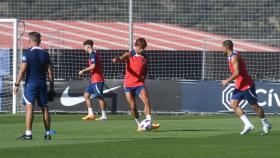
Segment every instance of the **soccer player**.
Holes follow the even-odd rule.
[[[84,94],[85,102],[88,108],[88,115],[82,118],[84,120],[107,120],[106,111],[105,113],[106,104],[103,95],[104,79],[102,71],[102,63],[100,55],[93,48],[93,44],[95,43],[91,40],[87,40],[83,43],[84,49],[88,54],[89,52],[89,58],[88,62],[89,66],[86,68],[79,71],[79,75],[81,75],[84,73],[89,71],[91,76],[91,80],[90,83],[86,89]],[[95,119],[95,115],[93,113],[92,102],[90,96],[90,95],[94,95],[92,96],[97,99],[99,103],[102,115],[100,118]]]
[[[30,48],[24,52],[22,57],[22,61],[16,82],[14,85],[14,91],[15,95],[18,91],[18,87],[25,74],[26,76],[24,90],[23,99],[23,103],[26,108],[26,132],[22,136],[17,138],[23,140],[32,140],[32,123],[34,118],[33,113],[34,108],[35,100],[37,100],[38,106],[41,107],[42,112],[43,116],[43,120],[45,128],[45,132],[44,139],[49,140],[51,139],[50,132],[50,116],[49,109],[47,105],[48,99],[48,94],[46,80],[46,71],[50,84],[50,91],[54,91],[54,81],[53,72],[51,67],[51,63],[49,54],[39,47],[41,40],[41,34],[37,32],[31,32],[28,34],[29,38],[29,42]]]
[[[240,134],[243,135],[248,134],[251,130],[255,129],[254,128],[253,124],[249,121],[243,110],[239,107],[239,104],[241,100],[246,99],[251,105],[252,109],[254,109],[260,118],[263,125],[262,132],[261,134],[267,135],[272,127],[272,125],[270,124],[265,116],[264,111],[258,104],[258,99],[256,93],[254,81],[252,79],[248,74],[246,69],[246,65],[244,61],[239,53],[233,50],[233,43],[231,40],[227,40],[223,42],[223,51],[226,56],[227,56],[228,60],[229,67],[232,75],[227,79],[222,81],[221,84],[224,86],[230,82],[234,80],[235,80],[235,89],[232,94],[231,102],[231,106],[234,111],[240,118],[244,124],[244,128],[241,132]]]
[[[147,57],[144,51],[144,50],[147,46],[147,42],[144,38],[140,38],[136,40],[135,45],[135,49],[130,52],[125,52],[122,56],[111,59],[113,63],[126,62],[126,71],[124,83],[124,90],[127,102],[129,103],[131,113],[135,120],[138,128],[137,131],[141,131],[140,124],[139,115],[136,104],[135,100],[135,96],[138,96],[140,98],[144,105],[145,115],[146,113],[146,119],[151,120],[151,108],[147,89],[145,88],[144,84],[147,74],[147,66],[148,62]],[[159,128],[159,124],[153,124],[153,129]]]

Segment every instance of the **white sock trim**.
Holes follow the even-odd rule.
[[[26,130],[25,134],[29,136],[32,135],[32,131]]]
[[[266,117],[265,117],[261,119],[262,124],[265,125],[269,124],[268,119],[267,121]]]
[[[88,115],[93,115],[93,108],[88,108]]]
[[[242,115],[240,118],[245,125],[248,126],[252,126],[252,124],[249,120],[246,115]]]
[[[101,111],[102,117],[106,117],[106,112],[105,111]]]
[[[149,120],[151,120],[151,115],[146,115],[146,119]]]

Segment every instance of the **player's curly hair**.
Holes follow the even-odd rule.
[[[138,46],[144,50],[147,46],[147,42],[146,42],[145,38],[138,38],[135,43],[135,46]]]
[[[83,45],[85,46],[86,45],[90,45],[88,46],[93,47],[94,42],[92,41],[94,40],[87,40],[85,41],[84,41]]]

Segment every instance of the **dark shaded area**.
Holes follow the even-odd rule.
[[[197,80],[201,79],[202,52],[192,51],[146,51],[147,53],[149,62],[148,67],[148,78],[151,79],[197,79]],[[50,53],[55,72],[55,77],[57,78],[70,80],[77,79],[88,79],[89,75],[85,75],[81,77],[78,75],[78,71],[82,68],[86,67],[88,59],[88,54],[83,52],[83,50],[56,50],[52,53]],[[125,63],[112,64],[111,59],[121,55],[126,51],[124,50],[116,50],[112,52],[112,50],[100,50],[98,51],[101,55],[103,64],[103,71],[105,78],[110,79],[120,79],[124,77],[125,71]]]
[[[180,79],[199,80],[203,79],[203,63],[204,65],[204,79],[209,80],[220,80],[229,77],[230,74],[226,57],[224,57],[222,52],[205,52],[205,60],[203,61],[203,51],[146,51],[149,60],[148,69],[148,79],[165,80],[176,80]],[[256,80],[279,80],[280,74],[280,52],[240,52],[247,65],[247,69],[250,75]],[[89,79],[88,74],[81,77],[77,74],[79,70],[87,66],[88,54],[84,53],[83,50],[56,50],[50,53],[54,67],[55,73],[55,77],[58,79],[74,80],[79,79]],[[126,50],[116,50],[112,52],[112,50],[99,50],[102,58],[104,76],[108,79],[120,79],[124,77],[125,71],[125,63],[114,64],[110,61],[114,57],[119,56]]]

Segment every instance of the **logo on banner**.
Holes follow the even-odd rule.
[[[70,88],[71,87],[67,87],[63,92],[60,100],[62,105],[65,106],[73,106],[81,103],[85,101],[84,97],[82,96],[73,97],[69,96],[69,92],[68,92]],[[116,87],[112,87],[114,88],[107,89],[103,91],[104,95],[106,93],[108,93],[117,89],[121,87],[122,86],[118,86]],[[92,99],[92,96],[91,97]]]
[[[270,89],[258,88],[260,89],[256,89],[256,93],[258,96],[258,102],[259,106],[264,107],[264,106],[271,107],[275,106],[280,107],[280,100],[279,96],[277,92],[275,92],[275,89]],[[232,93],[234,90],[235,89],[234,84],[230,84],[223,90],[222,95],[222,103],[229,111],[233,111],[230,105],[230,102]],[[240,107],[243,108],[249,103],[246,100],[242,100],[239,104]],[[277,86],[279,86],[278,83]]]
[[[233,84],[228,84],[228,86],[223,90],[222,95],[222,103],[229,111],[233,111],[233,110],[230,105],[230,102],[232,94],[235,89],[235,85]],[[248,102],[246,100],[242,100],[239,104],[239,106],[243,109],[246,105]]]
[[[256,93],[261,96],[262,95],[266,96],[267,99],[263,100],[259,100],[259,103],[258,101],[259,106],[265,106],[272,107],[274,104],[274,106],[277,105],[277,107],[280,107],[280,101],[279,96],[277,92],[274,92],[274,89],[268,89],[270,90],[262,89],[258,89],[257,88]]]

